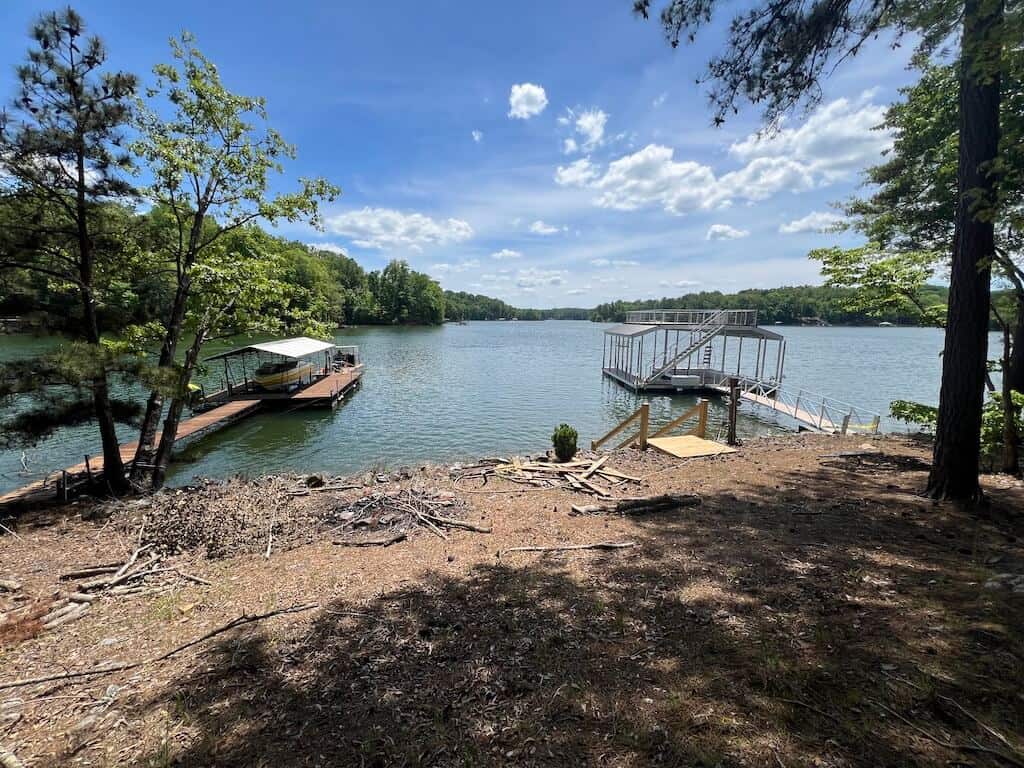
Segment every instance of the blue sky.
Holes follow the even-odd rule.
[[[188,28],[233,91],[267,97],[271,122],[300,153],[275,187],[288,190],[298,176],[322,175],[343,188],[343,197],[326,209],[324,233],[298,225],[279,228],[282,235],[343,250],[370,270],[398,257],[437,278],[444,287],[493,295],[519,306],[590,306],[609,299],[672,296],[695,290],[726,290],[821,282],[816,266],[805,257],[812,247],[857,243],[856,238],[822,233],[834,203],[858,190],[861,169],[877,162],[889,139],[873,128],[900,86],[912,80],[905,54],[878,43],[829,79],[819,108],[788,117],[778,134],[758,139],[759,112],[749,107],[721,128],[712,128],[703,89],[693,81],[723,39],[720,26],[705,30],[696,44],[671,50],[656,23],[633,18],[630,0],[495,3],[421,2],[236,1],[108,2],[75,2],[92,30],[107,41],[112,65],[148,77],[153,63],[169,60],[167,37]],[[28,25],[51,3],[7,0],[0,7],[0,94],[11,99],[15,66],[25,55]]]

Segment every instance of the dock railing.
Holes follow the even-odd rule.
[[[701,399],[692,407],[650,435],[649,403],[645,402],[632,414],[604,435],[591,443],[591,449],[595,450],[628,428],[633,422],[638,421],[638,431],[615,446],[616,450],[636,443],[641,450],[646,450],[649,439],[665,435],[684,424],[688,420],[696,418],[698,422],[685,433],[705,438],[708,420],[708,400]]]
[[[687,309],[685,310],[650,310],[630,311],[626,312],[625,323],[630,324],[646,324],[653,325],[664,324],[701,326],[716,316],[719,323],[729,326],[757,326],[757,310]]]
[[[736,378],[741,395],[751,395],[748,400],[789,416],[801,423],[823,432],[830,432],[843,434],[856,433],[878,433],[881,418],[880,414],[850,403],[802,388],[795,391],[782,388],[778,383],[747,377],[739,377],[723,374],[717,386],[727,386],[730,379]]]

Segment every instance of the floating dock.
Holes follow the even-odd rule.
[[[782,387],[787,342],[780,333],[758,326],[756,309],[710,309],[682,310],[627,311],[624,324],[607,329],[604,334],[602,373],[635,392],[729,395],[734,385],[741,400],[791,418],[802,428],[831,433],[878,432],[880,414],[807,390],[789,391]]]
[[[350,392],[359,387],[364,370],[356,347],[342,347],[311,339],[301,338],[250,346],[208,358],[225,360],[225,388],[207,396],[201,388],[191,417],[180,422],[176,434],[175,445],[176,449],[254,414],[264,408],[278,407],[289,411],[307,407],[334,407]],[[103,456],[86,456],[83,462],[50,474],[45,478],[0,496],[0,508],[19,507],[64,499],[84,485],[100,482],[104,468]],[[231,363],[255,350],[280,358],[303,360],[314,354],[325,353],[323,367],[312,367],[306,378],[278,391],[262,389],[252,381],[244,371],[241,384],[232,378]],[[120,445],[120,455],[125,466],[130,467],[139,444],[134,441]]]

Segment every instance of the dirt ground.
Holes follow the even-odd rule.
[[[100,597],[84,618],[48,631],[0,635],[0,744],[28,766],[776,766],[1024,766],[1024,584],[1024,487],[1016,480],[985,478],[991,507],[981,516],[916,496],[925,484],[929,446],[909,438],[846,438],[808,434],[752,440],[733,455],[683,461],[636,451],[617,452],[607,465],[645,481],[614,489],[619,494],[700,493],[702,505],[642,516],[569,516],[570,505],[594,501],[572,490],[523,488],[501,479],[452,481],[442,468],[417,470],[392,482],[453,492],[469,505],[468,521],[494,527],[491,534],[455,530],[445,542],[425,529],[388,548],[340,548],[326,535],[281,551],[208,557],[198,549],[175,555],[168,562],[211,583],[182,582],[165,594]],[[58,575],[82,566],[121,561],[135,546],[134,530],[82,504],[5,521],[15,532],[0,537],[0,578],[22,582],[21,596],[0,593],[0,608],[9,612],[68,588]],[[238,616],[313,603],[318,607],[245,624],[162,660],[119,672],[13,687],[14,680],[149,658],[208,633]],[[636,546],[620,550],[498,554],[510,546],[633,541]],[[284,514],[254,505],[256,514]]]

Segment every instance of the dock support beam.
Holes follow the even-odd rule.
[[[737,423],[739,394],[738,381],[735,377],[729,378],[729,394],[730,398],[729,402],[727,444],[731,446],[737,445],[736,429]]]

